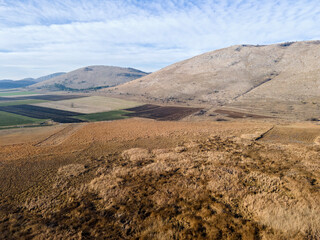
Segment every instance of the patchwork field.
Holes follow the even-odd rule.
[[[63,110],[89,114],[89,113],[93,113],[104,112],[123,109],[130,108],[142,105],[141,103],[114,98],[97,96],[92,96],[90,97],[80,98],[76,99],[61,101],[41,103],[35,105],[38,106],[45,107]]]
[[[80,120],[75,118],[71,118],[72,116],[76,116],[80,113],[65,111],[53,109],[29,105],[13,105],[11,106],[0,106],[0,111],[17,114],[23,116],[34,118],[43,119],[51,119],[56,122],[62,123],[83,122]]]
[[[0,97],[0,126],[15,126],[26,125],[32,123],[40,123],[45,121],[43,119],[49,119],[59,123],[72,123],[86,121],[104,121],[128,118],[125,114],[129,112],[126,111],[110,111],[113,109],[117,109],[131,107],[139,105],[138,103],[119,99],[99,97],[88,97],[77,95],[36,95],[32,93],[28,97],[27,92],[15,92],[8,96]],[[95,113],[84,116],[83,112],[87,113],[91,112]],[[100,112],[104,110],[109,112]],[[17,96],[20,94],[25,96]]]
[[[27,95],[31,95],[38,94],[38,93],[27,91],[0,91],[0,97],[7,96],[12,96]]]
[[[128,118],[130,117],[126,116],[128,113],[128,111],[118,110],[114,111],[113,111],[97,113],[88,114],[77,116],[77,118],[86,121],[91,121],[89,122],[96,121],[106,121],[124,119]]]
[[[46,121],[46,118],[40,119],[33,118],[31,117],[14,114],[15,113],[5,112],[0,110],[0,127],[8,126],[23,125],[27,125],[38,124]]]
[[[111,122],[68,124],[50,127],[38,128],[33,132],[27,129],[0,130],[0,226],[1,238],[6,239],[102,239],[274,239],[320,239],[320,217],[320,146],[310,140],[320,135],[320,126],[313,124],[274,125],[266,122],[241,121],[227,122],[164,122],[145,119],[127,119]],[[285,128],[290,132],[305,132],[304,141],[281,143],[270,138],[266,141],[268,134],[285,134]],[[24,143],[16,140],[25,139]]]
[[[247,118],[264,119],[269,118],[271,117],[259,115],[255,114],[245,113],[237,111],[221,109],[219,109],[214,111],[214,112],[217,113],[224,115],[228,117],[237,119],[238,118]]]
[[[183,118],[188,116],[201,110],[201,108],[178,107],[166,106],[161,106],[149,104],[141,106],[140,106],[133,108],[129,108],[125,110],[130,111],[134,112],[126,114],[127,116],[149,118],[164,121],[175,121],[183,119]]]
[[[38,100],[55,101],[59,101],[69,99],[75,99],[84,97],[86,96],[76,95],[43,95],[39,94],[37,95],[33,94],[35,95],[19,96],[15,96],[11,97],[7,96],[8,97],[1,97],[0,100],[3,101],[23,100]]]
[[[1,98],[0,101],[0,106],[8,106],[19,105],[34,104],[39,103],[46,102],[46,100],[38,100],[34,99],[28,100],[20,100],[6,101],[8,100],[4,101],[1,101]]]
[[[19,116],[16,121],[11,122],[0,118],[1,126],[6,126],[10,122],[10,126],[15,125],[24,125],[24,122],[28,123],[33,119],[41,119],[33,122],[41,122],[42,119],[48,119],[58,123],[73,123],[87,121],[106,121],[122,119],[133,117],[139,117],[173,121],[174,120],[179,120],[200,110],[199,108],[170,107],[153,105],[142,105],[141,103],[114,98],[95,96],[88,97],[77,95],[34,95],[30,96],[25,96],[21,97],[17,96],[9,97],[0,97],[0,111],[8,113],[6,118],[9,119],[9,115],[11,116],[10,120],[15,116]],[[25,117],[33,118],[31,119],[26,119]]]

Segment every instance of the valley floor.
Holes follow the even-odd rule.
[[[102,239],[283,239],[320,239],[320,126],[312,123],[280,124],[265,121],[245,120],[222,122],[166,122],[135,118],[109,122],[64,124],[33,129],[0,130],[0,239],[7,239]]]

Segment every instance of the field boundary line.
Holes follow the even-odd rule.
[[[275,126],[272,126],[270,129],[260,135],[259,137],[255,138],[255,141],[257,141],[261,139],[267,134],[275,128]]]

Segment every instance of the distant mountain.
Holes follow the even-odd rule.
[[[0,89],[7,89],[18,88],[22,88],[36,83],[35,81],[31,80],[16,80],[18,81],[10,80],[0,80]]]
[[[20,80],[11,80],[7,79],[3,80],[0,80],[0,89],[4,89],[21,88],[26,87],[43,81],[48,80],[54,77],[59,76],[66,73],[62,72],[58,72],[60,73],[55,73],[41,77],[35,79],[33,78],[27,78]]]
[[[109,66],[88,66],[70,72],[50,79],[33,85],[28,87],[31,89],[37,89],[56,90],[77,91],[94,90],[116,86],[145,76],[149,73],[147,73],[136,69],[130,68],[125,68]]]
[[[59,73],[55,73],[40,77],[36,79],[33,80],[36,82],[40,82],[48,80],[61,75],[65,74],[65,72],[57,72]]]

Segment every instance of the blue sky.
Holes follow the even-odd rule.
[[[68,71],[88,65],[108,65],[137,68],[146,71],[154,71],[173,63],[208,51],[239,44],[266,44],[290,41],[311,40],[320,39],[320,5],[319,0],[216,0],[208,1],[156,0],[18,0],[0,0],[0,79],[18,79],[26,77],[37,77],[59,71]]]

